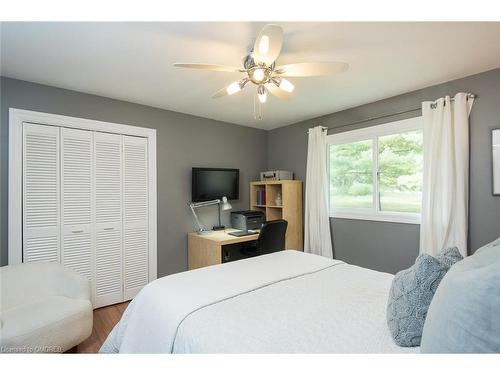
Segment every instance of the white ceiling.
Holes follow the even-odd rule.
[[[1,40],[1,74],[5,76],[50,85],[263,129],[271,129],[480,72],[500,67],[500,23],[279,23],[284,29],[284,46],[277,65],[299,62],[343,61],[351,64],[348,71],[335,76],[289,79],[297,86],[291,100],[284,101],[271,96],[264,108],[264,119],[260,121],[253,119],[253,90],[246,89],[235,95],[218,99],[210,98],[214,92],[241,77],[242,73],[211,72],[173,68],[173,62],[199,62],[241,66],[242,60],[264,23],[178,23],[2,23]]]

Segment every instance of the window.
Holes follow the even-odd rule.
[[[368,128],[330,135],[328,137],[329,146],[328,151],[330,212],[332,217],[412,223],[419,223],[420,219],[422,184],[422,118],[418,117],[405,120],[393,122]]]

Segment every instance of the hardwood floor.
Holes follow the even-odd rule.
[[[129,302],[122,303],[104,307],[94,310],[93,315],[93,328],[91,336],[76,348],[76,353],[97,353],[112,329],[120,319]]]

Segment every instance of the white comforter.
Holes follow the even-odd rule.
[[[391,338],[385,319],[386,306],[392,275],[349,265],[342,262],[291,250],[171,275],[157,280],[145,287],[129,305],[121,320],[115,327],[102,347],[100,352],[143,353],[357,353],[410,352],[417,350],[398,347]]]

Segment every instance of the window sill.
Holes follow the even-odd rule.
[[[395,223],[416,224],[420,224],[421,218],[420,214],[412,214],[390,213],[380,213],[358,212],[330,212],[330,217],[336,219],[349,219],[371,221],[390,222]]]

